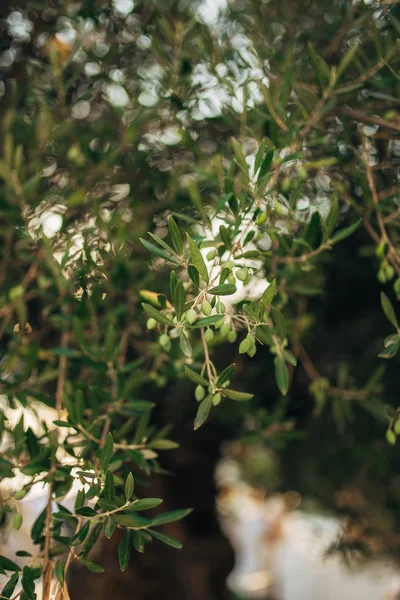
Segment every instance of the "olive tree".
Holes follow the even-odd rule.
[[[11,557],[0,557],[0,570],[10,576],[1,596],[11,599],[20,581],[24,598],[35,599],[35,581],[43,577],[44,598],[49,598],[53,575],[58,579],[57,599],[67,595],[67,573],[73,559],[96,573],[104,570],[89,555],[97,540],[123,530],[118,552],[121,570],[127,569],[131,549],[142,552],[153,539],[177,548],[182,544],[157,528],[185,516],[190,510],[183,506],[147,519],[141,511],[157,507],[163,499],[136,497],[134,479],[159,470],[159,453],[176,448],[170,428],[157,428],[152,419],[154,391],[177,379],[186,377],[193,385],[192,410],[194,429],[207,426],[207,418],[244,402],[250,415],[258,392],[235,374],[238,360],[245,369],[261,346],[268,347],[276,378],[276,397],[290,395],[290,382],[300,365],[308,377],[318,414],[330,403],[337,417],[345,420],[352,402],[385,423],[387,441],[393,446],[400,431],[397,406],[386,406],[382,399],[383,373],[360,380],[347,373],[319,373],[303,342],[319,324],[311,310],[324,290],[326,269],[336,248],[352,235],[356,251],[367,256],[387,322],[376,362],[396,356],[400,341],[395,300],[400,297],[399,210],[399,46],[400,15],[398,2],[231,0],[211,19],[211,6],[195,2],[137,1],[49,3],[33,0],[3,3],[0,64],[2,81],[0,188],[1,194],[0,333],[2,345],[0,389],[6,408],[0,420],[3,444],[0,473],[5,482],[18,474],[22,487],[2,500],[1,509],[20,528],[18,502],[40,481],[49,501],[30,531],[38,553],[22,571]],[[15,406],[38,408],[41,404],[54,409],[54,418],[36,433],[21,420],[13,427],[7,416]],[[238,359],[217,368],[214,356],[226,340],[234,346]],[[75,481],[81,484],[72,513],[62,501]]]

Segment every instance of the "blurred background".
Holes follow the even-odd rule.
[[[166,292],[169,273],[156,269],[138,238],[150,230],[165,231],[168,210],[196,218],[188,183],[193,173],[202,179],[201,194],[207,200],[216,188],[208,173],[217,167],[231,136],[247,128],[247,151],[263,134],[279,146],[274,120],[270,119],[258,85],[264,76],[261,66],[284,67],[288,45],[293,51],[292,65],[300,79],[311,85],[315,78],[306,48],[310,40],[330,65],[339,62],[347,35],[375,40],[363,60],[375,60],[379,40],[400,33],[400,3],[394,2],[314,0],[116,0],[110,3],[96,0],[2,0],[0,11],[0,84],[3,155],[0,176],[9,184],[4,168],[11,130],[15,146],[24,145],[24,179],[11,183],[24,202],[17,210],[4,194],[0,199],[1,253],[9,259],[5,292],[22,279],[32,263],[31,251],[18,234],[27,222],[32,240],[46,239],[59,260],[67,242],[74,251],[74,275],[84,289],[98,284],[98,297],[107,292],[107,310],[122,329],[128,322],[134,335],[129,351],[131,360],[143,355],[146,362],[138,370],[131,387],[156,404],[153,419],[158,426],[174,423],[171,436],[181,447],[160,455],[160,473],[138,477],[138,490],[146,496],[164,498],[165,509],[193,506],[192,515],[164,530],[185,544],[180,552],[152,543],[143,555],[136,552],[124,574],[118,569],[118,535],[96,550],[106,572],[100,576],[74,565],[71,574],[71,599],[87,597],[146,600],[217,600],[237,598],[225,585],[236,560],[231,538],[222,527],[217,501],[222,493],[214,474],[221,458],[231,457],[240,471],[239,479],[262,498],[291,492],[288,510],[303,509],[308,513],[345,518],[345,526],[329,547],[343,566],[389,555],[396,562],[400,556],[400,496],[399,447],[387,444],[388,414],[398,406],[398,360],[384,361],[377,358],[389,326],[380,308],[378,278],[388,294],[392,294],[391,276],[363,228],[333,248],[310,278],[306,271],[292,285],[298,295],[290,307],[292,320],[303,323],[303,359],[291,373],[291,393],[283,398],[278,391],[268,348],[261,348],[252,360],[237,355],[237,348],[220,339],[213,349],[217,368],[236,362],[242,389],[258,392],[251,405],[231,402],[214,411],[207,425],[193,433],[194,404],[192,384],[182,378],[179,353],[148,358],[155,346],[146,336],[139,310],[140,288],[152,288],[155,279]],[[49,316],[58,310],[51,291],[43,288],[38,297],[28,298],[29,321],[42,348],[52,345],[55,327]],[[377,111],[399,110],[399,77],[395,64],[370,84],[368,100],[379,103]],[[379,159],[394,167],[383,174],[385,186],[396,189],[400,152],[397,132],[390,146],[384,136],[376,140]],[[303,199],[306,221],[312,206],[324,206],[322,173],[311,180]],[[358,182],[349,158],[346,191],[359,200]],[[90,277],[86,265],[100,258],[107,281]],[[345,106],[356,109],[368,95],[349,91]],[[356,127],[351,125],[340,135],[351,145]],[[5,324],[4,352],[12,337]],[[340,394],[345,387],[361,393]],[[32,354],[32,364],[43,359]],[[330,143],[321,131],[321,143]],[[17,235],[9,235],[11,222]]]

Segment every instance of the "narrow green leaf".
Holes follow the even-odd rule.
[[[152,526],[156,526],[177,521],[182,519],[189,515],[194,509],[188,508],[190,509],[180,509],[161,514],[157,516],[152,519]]]
[[[147,448],[159,450],[170,450],[175,449],[179,447],[178,443],[174,441],[166,439],[156,439],[146,444]]]
[[[111,516],[112,521],[118,525],[122,525],[126,527],[139,528],[147,527],[152,524],[151,520],[136,514],[133,512],[128,514],[127,513],[121,514],[117,513]]]
[[[124,536],[121,540],[118,547],[118,555],[120,568],[122,572],[125,571],[128,565],[131,552],[131,536],[129,531],[127,531]]]
[[[400,345],[398,342],[389,345],[381,352],[378,355],[379,358],[389,359],[394,357],[397,353]]]
[[[250,230],[246,235],[242,245],[243,247],[249,243],[251,241],[252,241],[256,234],[256,230]],[[254,251],[250,251],[243,253],[242,257],[257,258],[260,256],[260,252],[257,250],[252,250]],[[247,255],[250,253],[250,256]],[[234,256],[238,258],[236,255]]]
[[[75,511],[83,506],[85,501],[85,493],[84,489],[80,489],[77,493],[75,502],[74,511]]]
[[[54,557],[59,556],[65,554],[66,548],[65,538],[64,538],[62,543],[54,545],[49,549],[49,557]]]
[[[3,556],[0,556],[0,568],[4,570],[5,571],[20,571],[21,569],[17,564],[7,558]]]
[[[190,379],[193,382],[204,386],[208,386],[209,382],[203,377],[187,366],[184,367],[185,374],[189,380]]]
[[[101,508],[105,511],[112,511],[119,507],[117,506],[118,505],[114,502],[104,498],[100,498],[97,503],[98,503]]]
[[[236,364],[234,363],[227,367],[221,372],[216,381],[216,386],[219,387],[221,386],[229,380],[232,379],[230,378],[234,375],[236,368]]]
[[[189,265],[188,268],[188,273],[190,278],[196,287],[197,288],[199,288],[200,284],[200,278],[198,270],[193,266],[195,265]]]
[[[322,219],[320,213],[317,211],[315,211],[312,216],[304,237],[305,241],[308,243],[311,248],[316,249],[321,245],[323,228],[322,225]]]
[[[176,295],[176,288],[179,280],[178,279],[176,272],[172,270],[170,274],[170,293],[173,305],[175,303],[174,299]]]
[[[216,209],[214,216],[218,215],[219,213],[232,198],[234,193],[230,192],[225,194],[218,200],[218,201]]]
[[[90,518],[96,516],[96,511],[92,509],[92,508],[88,506],[85,506],[80,508],[75,511],[78,515]]]
[[[85,540],[89,531],[90,523],[88,520],[79,531],[70,539],[69,546],[71,547],[79,545]]]
[[[37,475],[45,471],[47,471],[48,468],[46,463],[41,463],[31,462],[33,463],[26,464],[24,467],[20,468],[20,472],[25,475],[31,476],[33,475]]]
[[[69,513],[62,511],[57,511],[52,514],[53,518],[54,518],[57,520],[63,520],[69,518],[71,515]]]
[[[244,154],[242,149],[242,145],[240,143],[236,138],[232,137],[231,140],[233,151],[238,162],[238,163],[245,173],[248,173],[248,168]]]
[[[55,574],[58,581],[59,581],[62,586],[64,585],[64,578],[65,562],[60,559],[56,561],[55,568]]]
[[[100,468],[104,471],[109,465],[112,459],[114,450],[114,444],[112,434],[109,432],[107,436],[103,447],[101,452],[100,459]]]
[[[156,539],[157,539],[166,544],[176,549],[181,549],[183,544],[174,538],[163,533],[155,531],[148,529],[149,533]]]
[[[278,103],[279,107],[280,115],[284,117],[285,115],[285,109],[289,98],[291,94],[293,82],[293,57],[292,48],[291,46],[286,56],[285,65],[284,78],[281,86]]]
[[[269,307],[271,303],[276,292],[276,280],[274,279],[265,290],[260,298],[260,300],[263,305],[265,309]]]
[[[377,399],[365,398],[366,399],[359,400],[358,403],[362,408],[371,414],[380,421],[387,424],[390,419],[389,418],[387,412],[383,403]]]
[[[192,347],[189,340],[182,329],[180,329],[179,332],[179,337],[180,345],[182,352],[186,357],[190,358],[192,355]]]
[[[143,534],[143,532],[139,531],[133,531],[133,545],[135,549],[141,553],[143,553],[145,548],[145,542]]]
[[[146,247],[146,249],[157,256],[175,264],[178,264],[178,260],[177,260],[173,257],[162,250],[155,245],[142,238],[140,238],[141,243]]]
[[[212,396],[208,395],[199,405],[194,423],[194,430],[198,429],[204,424],[208,417],[212,407]]]
[[[100,565],[88,559],[81,556],[78,557],[79,560],[90,572],[95,573],[102,573],[104,572],[104,568]]]
[[[147,434],[149,428],[150,418],[150,413],[146,413],[141,415],[137,421],[134,436],[131,443],[137,444],[142,443],[143,439]]]
[[[247,401],[251,400],[254,396],[254,394],[247,393],[234,390],[228,388],[224,388],[226,389],[223,389],[222,394],[229,398],[233,400],[240,401]]]
[[[289,373],[285,362],[282,356],[277,355],[274,360],[276,380],[278,386],[282,394],[286,396],[289,386]]]
[[[160,245],[166,250],[168,255],[170,255],[168,254],[174,255],[175,253],[171,246],[168,245],[163,239],[156,235],[150,232],[149,233],[149,234],[155,242],[156,242]]]
[[[82,553],[80,553],[84,556],[88,556],[91,551],[96,543],[99,537],[103,527],[103,524],[99,521],[94,524],[83,546]]]
[[[330,79],[330,71],[329,67],[322,57],[317,54],[313,45],[310,41],[307,45],[308,49],[311,59],[313,65],[318,79],[319,85],[322,89],[325,85]]]
[[[104,488],[102,494],[104,498],[110,501],[114,501],[115,499],[115,486],[114,477],[111,471],[107,469],[105,476],[105,481]]]
[[[389,299],[384,292],[381,292],[381,304],[385,315],[389,322],[394,326],[396,330],[399,330],[398,320],[397,319],[396,314],[392,305]]]
[[[360,41],[355,42],[347,52],[339,64],[337,68],[337,77],[341,76],[345,71],[350,65],[354,59],[360,47],[361,43]]]
[[[286,361],[287,362],[293,366],[296,366],[297,364],[297,360],[295,356],[288,350],[284,349],[283,351],[283,355]]]
[[[145,499],[140,499],[132,503],[133,504],[126,509],[126,510],[133,511],[138,511],[149,510],[158,506],[163,502],[163,500],[159,498],[143,498]]]
[[[14,573],[6,584],[3,588],[1,594],[1,598],[11,598],[12,595],[15,589],[19,579],[19,577],[18,573]]]
[[[187,238],[189,246],[190,256],[193,264],[197,270],[201,278],[207,283],[209,282],[209,276],[207,267],[199,248],[187,232]]]
[[[5,459],[0,457],[0,470],[2,471],[11,472],[11,474],[14,467],[13,463]]]
[[[400,343],[400,335],[396,333],[397,334],[392,334],[386,337],[384,341],[384,344],[385,348],[394,343]]]
[[[329,238],[333,231],[337,223],[338,219],[339,211],[339,207],[337,199],[335,197],[332,199],[330,211],[325,221],[325,234],[326,238],[325,241]]]
[[[215,295],[230,295],[234,294],[237,290],[236,286],[233,284],[228,284],[222,284],[212,288],[209,291],[210,294]]]
[[[36,596],[35,592],[34,571],[33,569],[27,566],[23,566],[23,572],[21,580],[22,587],[25,593],[26,597],[30,600],[35,600]]]
[[[272,315],[275,327],[279,336],[282,340],[286,338],[287,331],[286,328],[286,323],[284,318],[282,314],[277,308],[273,307],[272,310]]]
[[[203,317],[197,320],[191,325],[187,327],[191,328],[196,328],[207,327],[217,322],[222,318],[225,316],[222,314],[217,314],[215,315],[211,315],[207,317]]]
[[[111,538],[115,530],[117,524],[113,521],[112,520],[110,516],[107,516],[104,521],[103,527],[103,531],[106,538],[109,539]]]
[[[258,150],[256,154],[254,166],[254,172],[257,173],[258,169],[259,169],[262,162],[264,156],[265,146],[264,141],[261,141]]]
[[[132,473],[130,472],[127,477],[126,481],[125,482],[125,498],[127,502],[130,500],[134,491],[134,479]]]
[[[207,216],[204,209],[200,193],[197,184],[194,180],[191,180],[188,185],[188,191],[191,199],[193,203],[199,212],[202,216],[204,220],[207,220]]]
[[[133,401],[126,402],[121,409],[121,411],[124,411],[124,414],[128,414],[134,416],[139,416],[150,411],[156,405],[150,401],[144,400],[131,400]]]
[[[357,229],[360,225],[363,219],[359,219],[358,221],[347,227],[338,231],[337,232],[330,240],[333,245],[343,240],[353,234]]]
[[[172,297],[172,301],[176,312],[176,316],[179,321],[185,309],[186,298],[186,294],[182,282],[178,280],[174,288],[174,292]]]
[[[172,241],[175,249],[180,257],[183,253],[183,245],[181,235],[178,226],[171,215],[168,220],[168,226]]]
[[[163,324],[171,326],[174,326],[174,323],[164,315],[152,306],[146,303],[142,303],[142,306],[146,313],[157,321]]]
[[[221,225],[219,229],[219,231],[221,239],[227,250],[230,250],[232,246],[232,242],[230,236],[230,234],[228,228],[222,225]]]
[[[272,163],[274,152],[273,150],[267,150],[266,154],[262,163],[260,167],[260,170],[258,176],[258,182],[267,174]]]

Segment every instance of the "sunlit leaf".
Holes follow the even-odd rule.
[[[399,330],[398,320],[397,319],[396,314],[392,305],[389,299],[384,292],[381,292],[381,301],[382,307],[386,317],[391,324],[395,327],[395,329]]]
[[[193,264],[199,273],[201,278],[208,284],[209,279],[208,270],[200,250],[196,244],[188,234],[186,234],[189,245],[190,256]]]

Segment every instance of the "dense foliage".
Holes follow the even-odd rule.
[[[135,497],[134,480],[159,470],[159,453],[176,447],[170,427],[159,428],[152,419],[153,399],[167,385],[186,377],[191,383],[191,396],[178,399],[189,406],[196,430],[215,414],[243,416],[247,438],[274,445],[292,438],[290,383],[299,371],[306,376],[317,416],[332,410],[335,426],[346,432],[365,411],[382,424],[373,433],[393,446],[400,431],[396,402],[385,389],[383,360],[395,357],[400,343],[396,301],[400,296],[399,211],[399,57],[400,7],[398,2],[233,0],[211,19],[214,7],[188,1],[30,2],[2,2],[0,64],[2,82],[0,187],[1,325],[0,391],[3,397],[1,478],[6,481],[18,474],[22,486],[2,501],[2,511],[21,526],[17,503],[37,481],[43,482],[49,503],[31,531],[38,550],[37,561],[21,571],[11,557],[0,557],[0,569],[11,577],[1,595],[11,598],[21,577],[24,598],[34,599],[34,581],[43,576],[45,598],[49,597],[53,573],[59,581],[58,599],[64,596],[66,572],[74,558],[96,573],[104,569],[90,559],[90,552],[100,535],[110,538],[117,527],[125,532],[118,549],[121,569],[126,569],[132,547],[141,552],[153,538],[179,549],[180,543],[156,528],[188,514],[185,508],[147,518],[139,511],[156,507],[162,499]],[[352,264],[350,282],[368,272],[368,298],[372,298],[378,327],[370,341],[358,336],[359,347],[329,364],[329,372],[321,372],[306,345],[326,327],[318,318],[321,303],[339,291],[327,286],[334,268],[339,272]],[[38,408],[42,404],[55,409],[54,418],[35,432],[20,419],[14,426],[7,415],[18,406]],[[276,381],[268,399],[260,396],[256,382],[272,364]],[[63,507],[63,499],[76,479],[82,485],[72,514]],[[232,343],[234,359],[222,362],[220,348]],[[352,366],[365,355],[369,370]],[[366,297],[354,298],[361,314]],[[254,355],[262,349],[263,363]],[[381,452],[396,451],[386,444]],[[350,345],[344,334],[343,349]]]

